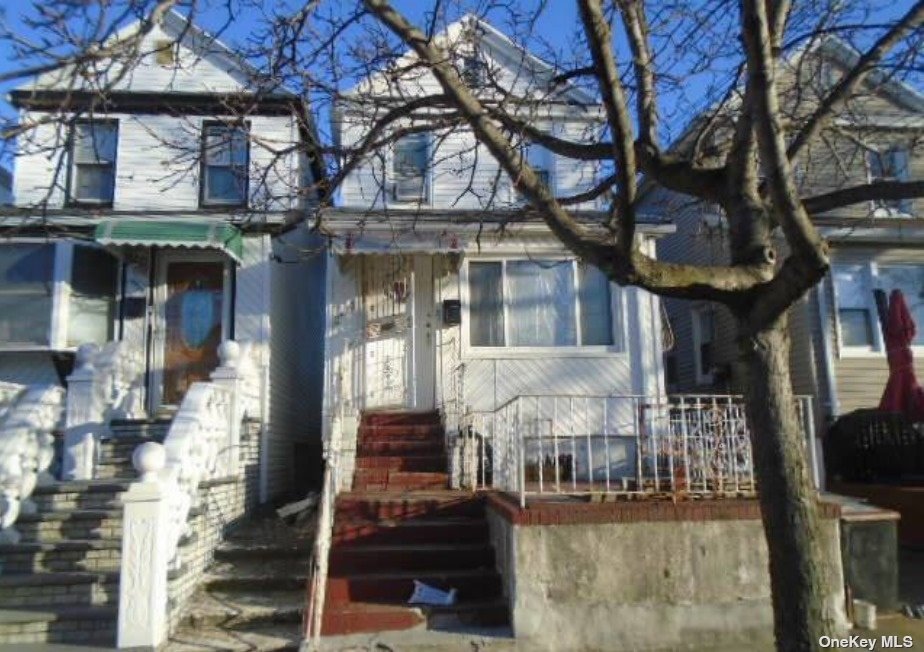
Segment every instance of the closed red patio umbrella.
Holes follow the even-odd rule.
[[[901,290],[895,289],[890,296],[887,320],[885,326],[885,339],[889,369],[889,378],[879,406],[879,410],[903,413],[909,420],[917,422],[924,421],[924,391],[919,384],[914,371],[911,345],[916,333],[916,327]]]

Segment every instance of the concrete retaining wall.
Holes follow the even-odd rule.
[[[530,650],[643,650],[772,649],[772,618],[767,549],[760,519],[726,517],[721,520],[643,520],[632,522],[582,523],[563,525],[519,525],[493,503],[488,510],[491,533],[511,610],[513,627],[519,644]],[[838,622],[845,626],[837,519],[824,520],[825,546],[831,565],[830,607]]]

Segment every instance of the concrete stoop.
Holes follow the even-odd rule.
[[[101,446],[97,480],[60,482],[35,488],[32,499],[38,510],[33,514],[22,514],[15,525],[23,537],[17,544],[0,544],[0,644],[7,649],[17,649],[30,644],[66,643],[99,646],[99,650],[115,644],[122,531],[122,508],[118,497],[136,476],[130,462],[131,451],[144,441],[162,441],[167,424],[123,422],[113,429],[113,436]]]
[[[202,652],[225,650],[232,652],[272,652],[298,649],[302,639],[301,628],[313,534],[312,526],[290,527],[272,516],[247,522],[230,534],[215,552],[215,559],[190,601],[184,617],[162,652]]]

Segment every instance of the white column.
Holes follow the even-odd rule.
[[[96,371],[92,362],[98,350],[97,345],[87,344],[80,347],[77,352],[76,369],[67,379],[67,385],[62,480],[88,480],[93,478],[97,438],[104,426],[100,403],[96,396],[97,390],[94,386],[96,379]]]
[[[162,445],[149,441],[138,447],[133,456],[133,464],[142,476],[120,497],[124,507],[119,597],[117,647],[122,648],[138,648],[155,649],[165,641],[168,632],[167,613],[167,582],[169,545],[167,540],[170,532],[169,508],[174,487],[159,477],[166,463],[166,451]]]

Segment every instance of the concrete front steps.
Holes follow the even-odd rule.
[[[122,508],[118,498],[136,476],[130,464],[130,454],[138,444],[152,440],[161,441],[166,431],[166,424],[121,422],[113,427],[114,437],[102,445],[97,471],[102,480],[63,482],[35,489],[32,497],[37,513],[20,515],[16,526],[23,538],[16,544],[0,544],[0,644],[57,643],[89,643],[111,647],[115,643],[122,530]]]
[[[286,526],[273,516],[243,524],[220,545],[203,581],[191,599],[189,609],[163,652],[200,652],[204,650],[228,650],[236,652],[266,652],[298,649],[302,636],[301,626],[309,564],[313,541],[313,529]]]
[[[489,538],[483,499],[468,492],[449,491],[443,431],[437,413],[364,413],[359,430],[354,489],[337,497],[325,606],[321,631],[325,637],[416,628],[449,629],[472,627],[505,627],[510,620]],[[406,604],[414,589],[414,579],[444,590],[456,588],[458,601],[452,606],[414,606]]]

